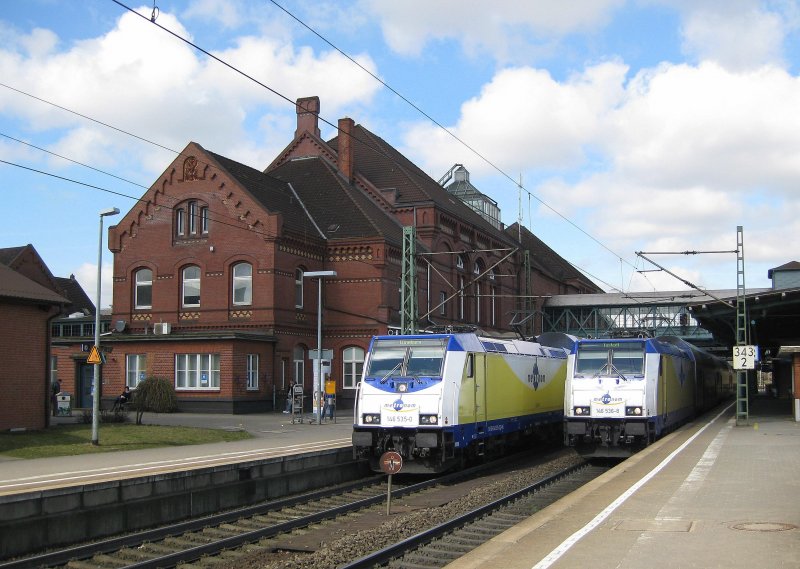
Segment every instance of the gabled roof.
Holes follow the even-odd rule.
[[[77,312],[84,312],[84,314],[94,314],[95,307],[84,290],[75,278],[73,274],[69,278],[56,277],[60,292],[64,296],[68,299],[70,303],[66,308],[69,313]]]
[[[335,167],[325,159],[318,157],[310,157],[287,161],[270,172],[270,175],[291,184],[311,216],[329,240],[380,236],[398,245],[402,242],[402,228],[395,218],[380,208],[365,194],[347,183]]]
[[[772,279],[774,271],[789,271],[800,270],[800,262],[795,261],[791,261],[783,265],[768,270],[768,278]]]
[[[514,223],[505,230],[508,235],[516,239],[520,234],[522,247],[532,253],[531,261],[532,265],[544,274],[558,281],[564,282],[573,279],[578,280],[585,285],[594,289],[598,294],[604,291],[554,251],[528,229],[523,226],[520,232],[519,223]]]
[[[507,241],[506,236],[459,199],[451,195],[426,173],[384,140],[361,125],[354,125],[352,132],[353,163],[355,172],[361,175],[379,190],[392,190],[396,191],[395,207],[410,206],[426,203],[432,203],[461,221],[471,224],[497,239]],[[336,136],[327,143],[338,152],[340,136]]]
[[[0,263],[9,267],[13,262],[29,245],[27,246],[14,247],[4,248],[0,248]]]
[[[38,303],[43,303],[56,305],[61,304],[67,304],[68,300],[49,289],[31,280],[4,264],[0,264],[0,298],[12,299],[19,301],[32,301]]]
[[[282,214],[284,228],[309,235],[315,238],[322,238],[308,214],[287,183],[273,176],[220,155],[206,150],[217,163],[224,170],[246,190],[269,212]]]

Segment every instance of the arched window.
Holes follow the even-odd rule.
[[[200,291],[201,279],[200,268],[196,266],[188,266],[182,270],[182,306],[187,307],[196,307],[200,306]]]
[[[295,304],[296,308],[303,308],[303,275],[304,271],[301,269],[295,269]]]
[[[304,385],[305,348],[299,345],[294,348],[293,353],[294,377],[295,384]]]
[[[136,309],[148,309],[152,308],[152,270],[145,268],[143,268],[136,271],[134,279],[135,281],[134,305]]]
[[[240,263],[233,266],[232,275],[233,305],[248,305],[252,304],[252,266],[248,263]]]
[[[343,387],[346,389],[352,389],[356,388],[357,384],[361,377],[363,371],[364,357],[365,353],[363,349],[359,347],[350,347],[343,350],[343,369],[342,373],[343,381]]]

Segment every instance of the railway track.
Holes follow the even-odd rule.
[[[595,466],[585,463],[570,467],[532,485],[423,531],[407,539],[343,565],[338,569],[363,569],[386,566],[392,569],[438,569],[461,557],[492,538],[519,523],[541,509],[555,502],[608,470],[606,466]]]
[[[71,569],[151,569],[171,567],[194,562],[228,551],[246,551],[247,544],[269,543],[268,549],[281,549],[275,540],[307,527],[318,525],[328,520],[341,519],[346,526],[348,516],[371,507],[381,511],[386,499],[387,485],[384,477],[371,477],[366,481],[361,481],[179,523],[12,560],[0,562],[0,569],[22,569],[60,567]],[[503,465],[500,461],[413,484],[399,484],[396,476],[392,489],[393,501],[463,479],[474,479],[488,470]]]

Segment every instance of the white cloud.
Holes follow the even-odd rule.
[[[796,2],[780,0],[731,0],[724,2],[713,0],[655,0],[655,4],[663,4],[678,11],[682,19],[681,33],[683,52],[694,58],[695,62],[713,61],[728,69],[739,71],[761,67],[766,64],[784,65],[784,43],[788,35],[797,30],[800,23],[800,12]]]
[[[528,68],[517,68],[500,71],[482,90],[480,95],[464,103],[458,123],[449,130],[502,169],[517,173],[523,169],[551,169],[575,167],[585,160],[585,145],[595,143],[604,116],[619,103],[624,94],[623,83],[627,67],[618,63],[606,63],[591,67],[561,84],[546,71]],[[429,171],[444,171],[454,163],[468,163],[468,169],[478,175],[494,169],[438,127],[426,123],[417,125],[410,129],[405,139],[406,146],[419,163],[424,163]]]
[[[716,61],[730,69],[747,69],[782,60],[782,52],[784,33],[783,22],[779,15],[754,9],[739,12],[730,10],[727,4],[718,6],[719,10],[702,10],[693,12],[687,17],[683,27],[684,49],[701,61],[708,60]]]
[[[83,263],[72,273],[94,305],[97,301],[97,264],[87,263]],[[101,290],[101,301],[100,305],[101,309],[105,309],[111,306],[113,295],[113,263],[104,261],[101,274],[102,283]]]
[[[419,55],[429,43],[447,40],[454,40],[461,43],[465,51],[474,55],[487,52],[500,60],[514,59],[529,48],[539,43],[545,43],[571,33],[591,31],[606,24],[614,10],[623,5],[625,0],[579,0],[568,2],[556,0],[533,0],[522,2],[515,0],[498,0],[491,2],[476,0],[409,0],[402,2],[387,2],[379,0],[363,0],[364,8],[379,20],[386,41],[393,50],[404,55]]]
[[[613,157],[616,171],[641,184],[662,187],[703,185],[730,192],[747,193],[759,188],[769,187],[774,191],[794,193],[800,173],[800,118],[794,110],[800,105],[800,80],[775,67],[766,67],[744,72],[732,72],[712,64],[665,66],[638,74],[629,84],[627,101],[609,114],[610,122],[598,144],[604,144],[609,155]]]
[[[209,20],[220,23],[226,28],[234,28],[240,26],[243,22],[244,17],[242,13],[243,9],[240,3],[233,0],[194,0],[185,11],[182,15],[187,18],[196,18]]]
[[[12,33],[17,42],[0,50],[0,76],[9,85],[176,150],[181,149],[192,139],[224,155],[234,148],[245,155],[263,155],[263,135],[248,131],[245,122],[249,113],[262,114],[294,108],[291,104],[194,50],[135,15],[127,13],[120,17],[115,28],[100,37],[79,41],[61,50],[52,32],[37,29],[29,34]],[[216,54],[292,100],[300,96],[319,95],[324,101],[323,115],[347,105],[370,100],[378,85],[337,52],[318,52],[265,38],[241,37],[228,49]],[[161,152],[155,152],[162,162],[153,161],[153,148],[70,113],[4,89],[0,93],[0,113],[20,121],[28,131],[61,130],[53,146],[66,155],[97,165],[107,165],[115,159],[130,168],[131,157],[137,157],[158,172],[165,166]],[[157,23],[190,40],[191,36],[175,16],[162,11]],[[363,66],[376,70],[369,56],[357,57]],[[281,145],[288,143],[287,132],[282,132]]]

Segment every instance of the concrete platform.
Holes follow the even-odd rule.
[[[594,569],[687,568],[800,568],[800,424],[794,421],[788,400],[757,399],[751,404],[749,425],[736,427],[732,405],[671,434],[588,485],[509,530],[464,557],[448,565],[447,569],[560,569],[590,567]]]
[[[253,435],[252,439],[233,442],[89,454],[28,460],[0,458],[0,496],[23,492],[28,492],[202,468],[211,466],[326,450],[351,446],[352,411],[339,413],[334,424],[328,421],[321,424],[311,423],[312,415],[304,415],[304,421],[292,423],[292,416],[278,412],[242,415],[218,415],[185,413],[165,414],[144,414],[143,424],[175,425],[247,431]],[[75,424],[79,419],[76,414],[72,417],[53,418],[54,428],[61,424]],[[99,428],[99,442],[103,444],[103,424]]]

